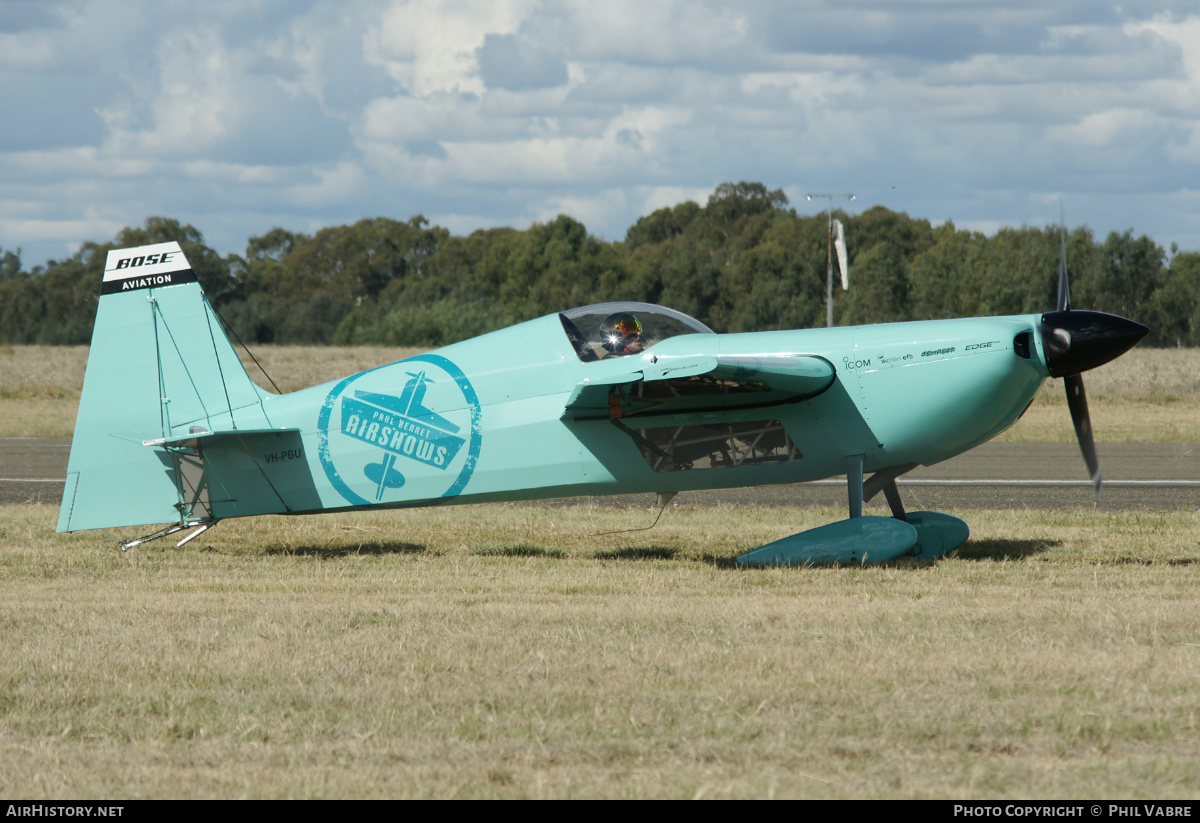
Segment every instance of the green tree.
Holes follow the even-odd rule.
[[[995,316],[1049,311],[1054,308],[1058,266],[1058,233],[1054,231],[1026,227],[1018,229],[1004,228],[981,245],[972,265],[963,270],[958,294],[960,312],[966,316]]]
[[[967,274],[975,268],[988,241],[981,233],[956,230],[951,221],[933,230],[934,244],[916,256],[908,265],[909,297],[909,311],[912,319],[934,319],[949,318],[972,314],[977,307],[973,296],[964,295],[963,283],[972,279]]]
[[[682,234],[701,211],[701,207],[693,201],[686,201],[673,207],[665,207],[658,209],[651,214],[640,218],[627,230],[625,242],[630,252],[642,246],[662,243]]]
[[[848,295],[841,300],[838,323],[844,325],[896,322],[909,319],[907,278],[903,259],[891,245],[881,242],[857,256],[850,269],[854,278]]]
[[[1163,284],[1151,297],[1148,305],[1144,307],[1144,321],[1152,328],[1155,339],[1160,345],[1191,346],[1200,345],[1200,265],[1200,253],[1194,252],[1176,253],[1172,258]]]
[[[0,282],[13,279],[22,275],[21,258],[21,249],[19,248],[14,252],[10,250],[5,250],[0,256]]]
[[[305,235],[294,233],[279,227],[275,227],[263,235],[250,238],[247,245],[246,256],[247,261],[268,261],[279,262],[293,251],[297,243],[308,239]]]
[[[1122,233],[1111,232],[1100,249],[1098,265],[1086,268],[1079,280],[1078,290],[1072,280],[1073,292],[1080,295],[1079,307],[1121,315],[1136,320],[1142,320],[1147,314],[1151,295],[1162,286],[1166,279],[1165,252],[1145,235],[1135,239],[1131,229]]]

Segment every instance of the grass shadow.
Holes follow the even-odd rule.
[[[1050,549],[1062,545],[1060,540],[1019,540],[993,539],[989,540],[970,541],[956,551],[955,558],[975,561],[1022,560],[1043,553]]]
[[[425,545],[393,541],[371,541],[360,543],[318,546],[307,545],[295,546],[268,546],[262,551],[266,555],[290,555],[309,556],[321,558],[337,558],[358,555],[378,556],[404,554],[422,554],[428,549]]]
[[[525,544],[518,544],[509,546],[488,546],[477,549],[471,553],[480,556],[493,556],[522,558],[531,557],[544,557],[554,559],[560,559],[566,557],[566,552],[560,549],[546,548],[538,546]]]
[[[1101,565],[1132,565],[1151,566],[1158,565],[1183,567],[1200,564],[1200,558],[1192,558],[1192,557],[1159,559],[1155,558],[1145,558],[1126,556],[1119,556],[1099,561]]]
[[[675,559],[679,554],[679,550],[665,547],[629,547],[621,549],[599,552],[594,556],[598,559],[611,560],[666,560]]]
[[[735,555],[725,555],[703,554],[696,557],[697,561],[705,565],[709,565],[721,569],[739,569]]]

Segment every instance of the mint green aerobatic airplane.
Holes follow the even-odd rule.
[[[613,494],[658,493],[663,501],[678,491],[791,483],[846,475],[850,517],[738,555],[741,566],[883,562],[902,556],[937,557],[960,546],[969,536],[965,522],[938,512],[904,512],[895,478],[918,466],[940,462],[993,438],[1017,421],[1047,377],[1063,377],[1084,458],[1099,495],[1100,478],[1080,373],[1118,357],[1144,337],[1148,329],[1122,317],[1071,309],[1063,248],[1057,310],[1041,314],[721,335],[676,310],[640,303],[608,303],[567,310],[304,390],[275,395],[254,384],[240,361],[177,242],[109,252],[68,467],[58,531],[168,524],[158,532],[122,543],[122,549],[191,528],[179,546],[226,518]],[[863,516],[863,502],[883,491],[893,516]]]

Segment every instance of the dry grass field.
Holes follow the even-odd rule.
[[[604,533],[649,526],[655,513],[645,509],[550,505],[504,505],[227,521],[181,549],[163,540],[121,554],[114,531],[55,536],[56,507],[0,505],[0,796],[38,798],[409,798],[1196,798],[1200,740],[1200,513],[1012,510],[954,511],[972,525],[972,540],[948,559],[875,568],[737,570],[730,558],[750,547],[845,516],[842,509],[673,506],[650,532]],[[1200,442],[1200,352],[1137,350],[1086,377],[1099,440]],[[87,349],[0,349],[0,436],[70,436]],[[407,356],[401,350],[262,347],[256,353],[285,391]],[[1004,438],[1039,441],[1074,439],[1058,380]]]
[[[23,506],[0,509],[0,795],[38,798],[236,797],[629,798],[1195,798],[1200,737],[1196,672],[1200,662],[1200,553],[1196,513],[959,512],[973,524],[973,541],[948,560],[861,569],[736,570],[728,558],[747,546],[842,516],[840,510],[673,509],[654,531],[602,536],[600,532],[647,525],[652,513],[636,509],[495,505],[392,513],[230,521],[180,550],[158,543],[121,555],[111,533],[54,537],[51,507]]]
[[[89,347],[0,346],[0,436],[67,437],[72,436]],[[413,348],[355,347],[301,347],[261,346],[254,349],[254,356],[283,392],[289,392],[408,357],[421,351]],[[253,379],[270,390],[271,385],[253,361],[242,352],[242,360]]]
[[[1097,441],[1111,442],[1200,442],[1200,349],[1136,349],[1116,361],[1087,374],[1086,383]],[[87,357],[88,347],[0,346],[0,436],[71,437]],[[417,354],[420,349],[258,346],[253,353],[283,391],[293,391]],[[1025,416],[999,439],[1032,442],[1071,442],[1075,440],[1061,380],[1048,381]],[[243,359],[252,377],[264,387],[271,388],[259,369],[243,354]]]

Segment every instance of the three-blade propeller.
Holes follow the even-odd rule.
[[[1072,312],[1066,257],[1065,226],[1060,231],[1060,269],[1056,310],[1041,315],[1041,334],[1049,373],[1053,377],[1063,377],[1069,408],[1079,444],[1098,500],[1101,495],[1101,477],[1084,386],[1081,373],[1106,363],[1126,352],[1148,334],[1148,329],[1140,324],[1122,317],[1099,312],[1077,310]]]

